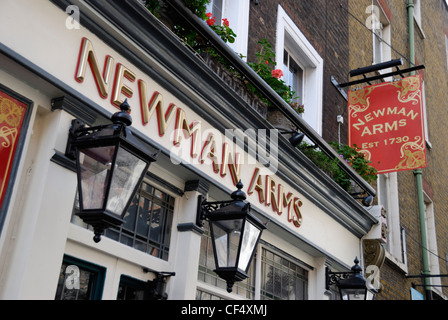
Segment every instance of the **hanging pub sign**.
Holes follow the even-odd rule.
[[[354,91],[348,91],[348,105],[349,145],[358,147],[368,160],[372,161],[372,166],[380,173],[392,172],[422,168],[427,166],[426,157],[422,95],[422,82],[420,74],[407,77],[395,82],[388,82],[370,86]]]
[[[25,104],[15,99],[6,93],[2,92],[0,87],[0,209],[4,199],[12,169],[18,142],[22,127],[22,125],[28,106]]]

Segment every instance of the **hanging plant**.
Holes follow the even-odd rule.
[[[281,78],[284,72],[280,69],[273,69],[276,65],[275,58],[275,53],[272,48],[272,46],[265,38],[257,42],[260,46],[260,50],[256,54],[256,62],[249,62],[248,65],[272,88],[283,100],[289,104],[299,113],[304,113],[303,105],[301,105],[295,101],[298,98],[295,93]],[[269,103],[252,85],[248,85],[248,88],[253,92],[257,94],[269,105]]]
[[[306,156],[322,170],[328,174],[337,183],[345,190],[349,192],[351,189],[352,183],[350,178],[338,165],[340,160],[346,161],[367,183],[371,183],[377,180],[377,170],[371,166],[371,161],[366,159],[363,153],[359,152],[360,149],[356,147],[351,147],[347,145],[342,145],[336,142],[329,142],[330,146],[334,148],[337,153],[339,154],[341,159],[330,159],[325,153],[311,145],[303,143],[298,147]]]

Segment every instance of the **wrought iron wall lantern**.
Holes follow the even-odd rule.
[[[291,134],[290,138],[288,139],[292,146],[297,147],[301,144],[305,136],[305,134],[297,131],[282,131],[279,133],[284,134]]]
[[[368,290],[366,285],[366,281],[362,274],[362,269],[359,265],[358,257],[354,259],[355,264],[349,272],[332,272],[327,266],[326,271],[326,288],[328,291],[331,285],[336,284],[339,290],[341,300],[366,300]]]
[[[198,205],[197,222],[201,227],[205,219],[209,220],[210,229],[216,269],[214,271],[220,277],[226,281],[227,285],[227,291],[231,292],[235,282],[248,278],[247,271],[254,254],[257,244],[261,236],[262,232],[266,227],[260,220],[251,213],[250,203],[245,202],[246,194],[241,190],[243,185],[240,181],[237,185],[237,190],[233,192],[231,196],[232,200],[228,201],[207,202],[202,195],[198,197]]]
[[[362,193],[352,193],[353,198],[359,200],[363,200],[361,201],[364,207],[371,207],[373,203],[374,199],[375,198],[371,195],[365,194],[365,192],[360,192]]]
[[[168,277],[175,276],[175,272],[160,272],[154,271],[148,268],[143,268],[143,272],[148,273],[146,272],[151,272],[155,274],[155,278],[151,281],[152,280],[148,280],[146,284],[149,289],[149,294],[145,298],[148,300],[167,300],[168,296],[166,292],[166,284],[167,286],[166,280]]]
[[[123,218],[151,162],[155,161],[158,155],[151,151],[136,138],[132,134],[128,127],[132,124],[132,119],[129,113],[130,107],[126,100],[120,107],[121,111],[113,114],[111,118],[112,124],[92,127],[86,127],[84,123],[76,119],[72,121],[66,151],[66,156],[76,161],[78,184],[78,191],[80,212],[76,214],[86,223],[93,227],[95,235],[93,239],[97,242],[101,241],[101,236],[107,228],[120,225],[124,222]]]

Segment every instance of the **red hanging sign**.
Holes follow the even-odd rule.
[[[16,149],[24,117],[27,109],[27,105],[11,97],[4,92],[0,92],[0,207],[1,207],[7,188]]]
[[[422,93],[422,84],[420,74],[401,79],[400,81],[383,83],[366,87],[356,91],[348,91],[348,104],[349,146],[356,145],[365,156],[380,173],[392,172],[422,168],[427,166],[426,156]]]

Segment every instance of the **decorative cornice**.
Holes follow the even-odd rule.
[[[51,104],[51,111],[60,110],[64,110],[72,115],[76,118],[82,119],[86,124],[91,125],[101,116],[96,113],[90,108],[86,106],[86,104],[70,95],[66,95],[64,96],[52,99]]]
[[[197,191],[203,195],[205,195],[208,193],[209,189],[209,184],[202,180],[198,180],[190,180],[185,183],[184,191]]]

